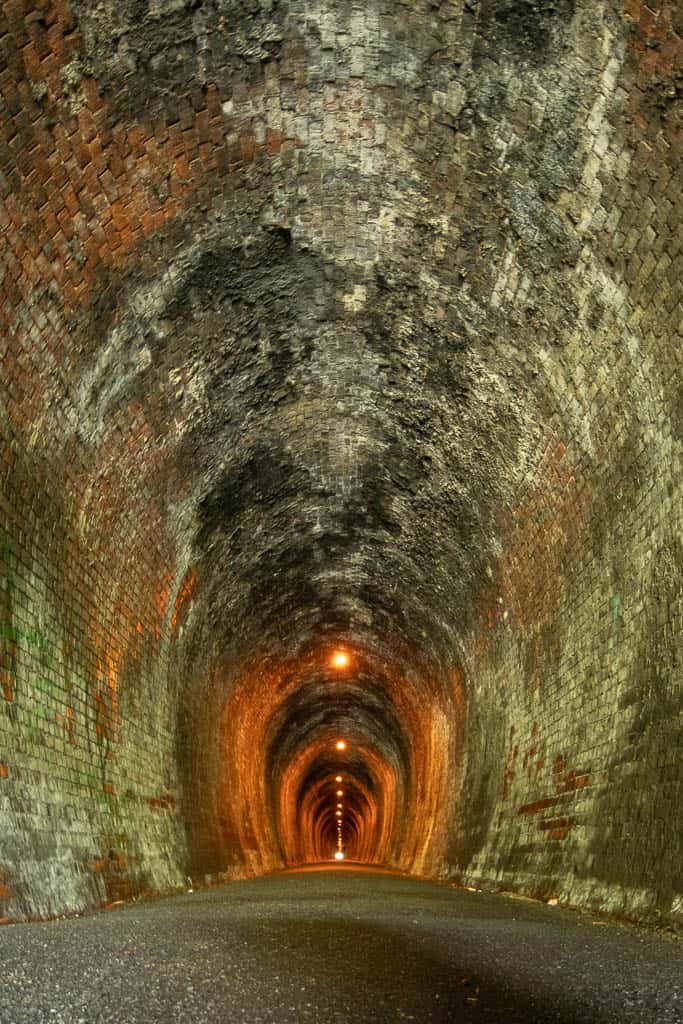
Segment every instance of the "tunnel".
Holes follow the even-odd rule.
[[[660,928],[681,924],[681,683],[683,491],[682,197],[683,13],[673,0],[4,0],[0,12],[0,922],[14,924],[52,919],[321,864],[342,873],[357,864],[475,892],[505,893]]]

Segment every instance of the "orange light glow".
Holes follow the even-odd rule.
[[[340,810],[337,810],[336,813],[337,817],[341,817],[342,813]]]
[[[332,658],[332,666],[338,669],[346,668],[349,663],[349,658],[348,654],[340,650],[335,652]]]
[[[341,790],[337,790],[336,792],[336,796],[339,797],[343,796],[343,791]]]
[[[429,873],[448,837],[441,808],[451,797],[448,756],[464,725],[466,705],[445,741],[441,735],[442,719],[424,693],[442,694],[449,714],[455,686],[443,687],[439,676],[407,675],[401,665],[385,662],[353,640],[348,647],[337,647],[324,636],[312,638],[300,652],[279,660],[268,657],[250,659],[235,684],[220,716],[221,751],[227,756],[220,784],[221,806],[225,806],[225,835],[234,836],[244,858],[245,874],[259,874],[287,866],[329,861],[341,835],[343,850],[350,863],[385,863],[393,860],[398,836],[402,836],[409,868]],[[271,743],[285,722],[294,725],[298,696],[314,679],[332,686],[321,717],[315,719],[315,735],[297,733],[278,762],[278,772],[266,770]],[[407,750],[411,750],[411,762],[405,766],[383,744],[379,730],[364,731],[364,722],[349,714],[370,687],[369,700],[392,708],[390,720],[405,723]],[[329,809],[346,795],[343,765],[349,773],[349,801],[339,818]],[[348,654],[348,668],[335,669],[331,661],[336,652]],[[177,623],[180,629],[192,598],[188,598]],[[98,685],[106,697],[106,680]],[[335,638],[340,645],[346,636]]]
[[[346,742],[343,740],[338,740],[336,743],[336,749],[340,751],[342,751],[346,749]]]

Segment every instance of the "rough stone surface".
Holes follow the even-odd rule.
[[[0,989],[0,1015],[7,1024],[162,1024],[188,1019],[201,1024],[323,1023],[394,1024],[398,1021],[528,1024],[680,1024],[683,999],[680,988],[681,947],[675,942],[531,902],[464,892],[417,879],[343,869],[286,873],[74,920],[14,926],[0,931],[3,983]]]
[[[333,776],[345,774],[345,841],[353,855],[425,874],[518,890],[648,920],[680,920],[682,504],[681,15],[677,0],[413,0],[409,3],[200,0],[5,0],[0,15],[0,918],[43,917],[208,877],[234,877],[328,855],[334,843]],[[351,657],[343,673],[329,663],[339,646]]]

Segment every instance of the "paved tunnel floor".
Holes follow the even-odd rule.
[[[77,919],[0,928],[0,1021],[4,1024],[105,1024],[163,1024],[251,1022],[355,1024],[413,1021],[592,1024],[603,1022],[669,1024],[683,1022],[681,951],[677,943],[611,925],[594,924],[591,918],[525,901],[472,893],[408,878],[344,867],[337,869],[286,873]]]

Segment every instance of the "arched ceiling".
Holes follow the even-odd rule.
[[[87,334],[93,350],[79,392],[83,434],[100,444],[108,424],[142,406],[168,479],[184,482],[173,509],[199,568],[211,637],[227,647],[331,637],[452,657],[457,634],[471,622],[474,593],[496,555],[496,512],[524,473],[540,410],[533,396],[539,344],[525,322],[512,323],[496,296],[496,283],[512,251],[530,278],[574,261],[579,243],[569,219],[555,211],[553,200],[578,181],[581,124],[576,121],[574,75],[590,73],[584,56],[602,12],[575,14],[573,3],[457,3],[405,5],[292,4],[167,3],[73,3],[82,49],[61,74],[75,114],[93,78],[106,101],[103,122],[151,128],[172,162],[138,167],[161,204],[174,201],[179,213],[142,243],[125,269],[106,275],[97,289]],[[522,85],[548,108],[533,115],[538,123],[515,140],[516,92]],[[169,143],[176,137],[228,166],[221,181]],[[559,76],[564,83],[548,100],[546,87]]]
[[[602,316],[599,302],[587,297],[606,264],[582,212],[595,200],[595,133],[604,124],[626,42],[621,11],[614,2],[497,0],[391,3],[204,0],[75,0],[59,14],[36,7],[36,32],[60,30],[67,41],[59,64],[33,79],[33,102],[51,119],[51,161],[59,163],[60,140],[78,138],[65,207],[71,230],[61,254],[40,246],[40,217],[25,222],[45,260],[60,264],[48,289],[54,326],[67,332],[77,354],[44,387],[68,397],[69,443],[92,460],[84,472],[83,533],[111,475],[121,482],[112,514],[120,524],[136,521],[135,492],[155,511],[145,522],[171,540],[177,574],[191,592],[180,628],[181,753],[188,763],[211,745],[219,786],[254,784],[240,807],[269,806],[269,826],[226,820],[226,834],[252,828],[283,855],[302,813],[315,836],[306,850],[321,854],[329,806],[321,800],[337,763],[327,747],[340,728],[363,755],[347,766],[354,783],[353,834],[361,837],[364,813],[402,835],[398,817],[443,795],[446,764],[458,736],[452,676],[501,552],[501,520],[557,423],[581,437],[583,412],[557,385],[569,341],[578,346]],[[356,839],[366,856],[389,856],[390,836],[381,823],[374,840]],[[347,679],[335,679],[328,660],[335,647],[354,652]],[[254,774],[246,763],[257,740]],[[34,146],[50,146],[36,128]]]

